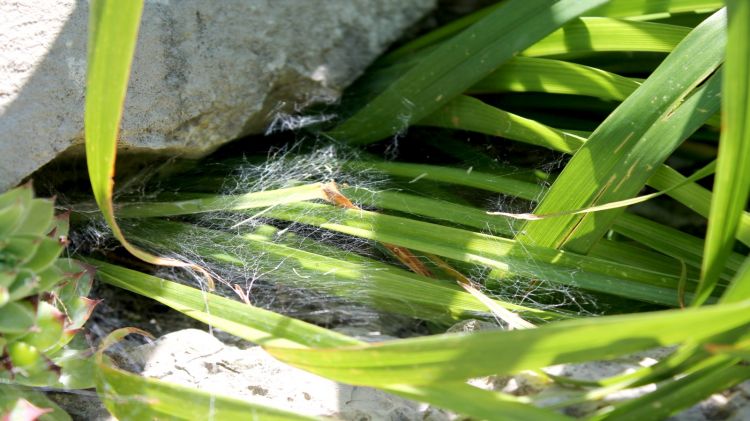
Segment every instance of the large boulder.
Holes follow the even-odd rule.
[[[121,143],[123,148],[161,150],[193,156],[201,155],[234,138],[263,131],[275,114],[297,110],[313,102],[336,100],[343,89],[396,38],[434,6],[435,0],[224,0],[216,3],[197,0],[146,0],[122,126]],[[0,191],[7,189],[62,152],[83,141],[83,125],[88,9],[87,0],[18,0],[0,2]]]

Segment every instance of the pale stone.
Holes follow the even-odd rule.
[[[153,344],[142,346],[130,355],[144,360],[142,375],[203,390],[305,415],[333,417],[344,420],[390,420],[397,421],[420,420],[447,421],[448,415],[434,408],[398,397],[373,388],[346,385],[304,371],[279,362],[259,347],[244,349],[226,345],[206,332],[194,328],[166,334]]]

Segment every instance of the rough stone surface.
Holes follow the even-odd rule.
[[[400,34],[433,7],[436,0],[337,0],[315,1],[285,0],[225,0],[217,3],[198,0],[146,0],[126,105],[121,140],[123,148],[157,149],[197,156],[244,134],[262,132],[275,113],[292,111],[312,102],[336,100],[343,89]],[[0,191],[5,190],[83,138],[83,112],[86,64],[88,0],[10,0],[0,2]]]
[[[447,420],[448,416],[442,412],[417,403],[370,388],[345,385],[306,372],[284,364],[276,360],[259,347],[241,349],[226,345],[206,332],[195,329],[186,329],[163,336],[153,344],[141,346],[134,355],[140,355],[144,362],[142,374],[147,376],[223,394],[265,405],[313,416],[328,416],[346,420],[391,420],[395,421],[420,420]]]

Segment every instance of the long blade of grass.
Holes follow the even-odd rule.
[[[491,74],[474,85],[466,92],[467,94],[509,92],[539,92],[576,95],[585,95],[608,100],[615,100],[622,101],[639,87],[641,83],[632,79],[591,67],[575,63],[542,58],[524,57],[516,57]]]
[[[750,323],[750,302],[745,302],[685,310],[673,310],[622,316],[611,316],[565,321],[525,330],[476,332],[470,335],[446,334],[367,346],[332,349],[287,349],[266,347],[271,354],[285,362],[328,377],[359,384],[378,385],[397,383],[428,384],[432,382],[458,381],[473,377],[538,368],[561,363],[569,363],[609,358],[659,346],[672,345],[687,341],[699,341],[719,333],[746,326]]]
[[[725,302],[732,303],[741,301],[750,298],[750,258],[746,258],[744,263],[737,273],[736,276],[722,297],[720,302]]]
[[[202,242],[197,251],[205,259],[218,263],[243,268],[252,261],[275,282],[293,287],[314,290],[339,296],[383,310],[407,315],[440,323],[450,323],[461,318],[474,317],[487,312],[487,307],[471,295],[464,292],[452,282],[427,278],[380,262],[336,249],[310,240],[295,238],[281,244],[274,242],[269,233],[257,232],[238,236],[190,225],[157,220],[141,221],[125,231],[140,244],[167,250],[175,249],[192,238],[203,238]],[[540,319],[557,319],[566,316],[498,301],[496,305]]]
[[[318,183],[304,185],[287,188],[248,193],[243,195],[231,196],[213,196],[177,201],[154,203],[125,203],[118,205],[118,216],[125,218],[136,216],[141,217],[153,217],[181,215],[208,212],[255,209],[295,202],[318,199],[325,200],[325,196],[323,192],[323,184]]]
[[[122,233],[115,219],[113,200],[114,177],[119,127],[122,118],[123,108],[143,4],[143,0],[123,1],[96,0],[91,2],[87,82],[84,121],[86,157],[90,180],[95,199],[102,214],[117,240],[132,254],[140,259],[153,264],[180,267],[187,267],[202,271],[202,269],[192,264],[169,258],[155,256],[140,249],[129,243]],[[212,285],[211,277],[207,277],[207,281]]]
[[[585,143],[585,138],[572,133],[550,127],[537,121],[520,116],[489,105],[476,98],[462,95],[451,101],[443,107],[416,123],[420,125],[470,131],[501,137],[551,149],[562,152],[572,154]]]
[[[522,50],[582,13],[605,2],[604,0],[561,0],[551,5],[546,2],[530,2],[523,0],[510,0],[428,55],[355,115],[329,133],[333,137],[357,144],[372,142],[394,134],[414,121],[418,121],[464,91]],[[524,37],[517,36],[517,29],[523,24]]]
[[[629,21],[618,19],[599,17],[584,17],[573,21],[560,30],[554,32],[522,52],[522,55],[532,57],[568,55],[596,52],[630,51],[671,52],[680,41],[690,32],[690,28],[674,25],[658,23]],[[626,38],[628,42],[620,42]]]
[[[622,17],[642,19],[664,17],[670,14],[687,12],[702,13],[715,11],[723,6],[723,0],[614,0],[589,12],[590,16],[599,16]]]
[[[86,258],[86,262],[93,265],[97,270],[97,276],[100,280],[109,284],[150,298],[196,319],[244,339],[259,344],[273,344],[279,346],[336,346],[357,344],[361,342],[342,334],[256,307],[242,303],[194,288],[94,259]]]
[[[654,273],[630,266],[622,266],[616,263],[548,249],[522,245],[511,240],[394,216],[385,215],[364,211],[340,211],[329,206],[310,203],[300,203],[270,210],[266,215],[271,217],[308,224],[346,234],[391,244],[422,252],[429,253],[470,264],[477,264],[501,270],[514,275],[546,280],[557,283],[665,305],[678,305],[676,290],[680,277]]]
[[[692,89],[704,81],[722,62],[725,42],[726,14],[723,9],[707,19],[687,36],[640,88],[618,107],[597,129],[571,159],[535,211],[540,214],[583,208],[628,198],[641,189],[650,175],[685,136],[681,130],[662,148],[662,143],[652,141],[650,130],[657,121],[668,124]],[[620,212],[616,210],[578,216],[567,216],[528,223],[519,239],[527,243],[586,252],[606,231]],[[690,118],[692,112],[685,115],[686,121],[680,121],[689,135],[709,116]],[[711,88],[720,86],[715,75],[705,86],[707,101],[712,100]]]
[[[586,139],[574,133],[553,128],[532,120],[498,109],[471,97],[461,96],[452,101],[442,109],[417,123],[431,126],[467,130],[511,139],[568,153],[572,153],[581,147]],[[666,120],[657,122],[648,133],[649,138],[671,140],[671,147],[669,142],[656,142],[654,146],[662,150],[660,155],[649,154],[651,159],[666,154],[675,143],[685,137],[700,125],[701,119],[695,118],[696,114],[705,116],[719,108],[719,98],[702,86]],[[710,206],[711,192],[695,183],[687,183],[687,179],[672,168],[665,165],[659,165],[648,179],[647,184],[661,191],[665,191],[671,197],[703,216],[708,216]],[[737,238],[746,244],[750,244],[750,215],[743,212],[737,232]],[[525,195],[519,197],[528,198],[532,195]],[[402,168],[399,173],[406,173]],[[456,179],[464,178],[456,175]],[[482,188],[478,183],[475,187]]]
[[[361,341],[338,333],[252,306],[234,301],[187,286],[93,259],[85,259],[97,268],[97,275],[105,282],[154,299],[189,316],[210,324],[234,335],[256,343],[281,347],[331,347],[363,345]],[[489,419],[513,419],[534,421],[540,419],[561,420],[566,419],[550,411],[523,405],[514,397],[477,389],[464,383],[416,387],[404,384],[395,384],[385,390],[469,415]]]
[[[711,12],[723,6],[723,0],[611,0],[607,4],[595,8],[585,13],[584,16],[598,16],[644,20],[663,17],[671,13],[698,12]],[[378,60],[378,64],[387,64],[396,62],[424,48],[450,38],[501,6],[501,1],[496,4],[492,5],[445,25],[402,46]]]
[[[720,140],[716,175],[704,251],[701,282],[694,304],[700,305],[714,288],[724,265],[733,248],[735,234],[750,194],[750,2],[734,0],[727,1],[729,16],[729,39],[726,54],[726,76],[723,88],[724,129]]]
[[[510,237],[516,232],[515,221],[490,215],[485,211],[477,208],[445,201],[392,191],[375,191],[353,187],[341,189],[345,195],[354,201],[366,206],[392,211],[402,212],[413,216],[418,215],[460,226],[470,227],[481,232]],[[680,269],[678,258],[671,262],[664,259],[664,254],[654,253],[644,248],[630,246],[619,242],[602,240],[594,248],[591,255],[617,261],[657,272],[668,274],[678,273]],[[690,262],[696,268],[700,268],[700,261],[701,241],[696,238],[694,243],[698,253],[697,259]],[[690,279],[697,279],[697,275],[690,270]],[[723,272],[722,276],[728,280],[732,277]],[[672,232],[670,232],[662,238],[669,238]]]
[[[680,26],[657,23],[625,21],[617,19],[584,17],[576,20],[564,26],[524,51],[520,58],[554,56],[558,58],[567,56],[590,55],[594,53],[623,51],[628,52],[652,52],[669,53],[690,32],[690,28]],[[347,114],[349,106],[360,107],[369,100],[373,100],[381,92],[385,93],[395,81],[416,69],[427,57],[441,47],[437,46],[419,52],[412,57],[384,68],[376,68],[364,75],[347,93],[346,106],[341,108],[343,113]],[[479,84],[481,77],[473,82]],[[502,71],[501,65],[497,71]],[[400,128],[406,127],[401,123]]]
[[[659,385],[659,388],[655,391],[617,406],[614,410],[600,416],[593,416],[591,420],[625,421],[635,419],[646,421],[651,420],[655,421],[664,419],[675,413],[681,409],[686,408],[713,394],[727,389],[745,380],[750,378],[750,367],[737,366],[737,360],[722,358],[703,369],[676,380]]]
[[[700,268],[703,254],[703,243],[701,239],[672,228],[629,213],[623,213],[616,221],[614,227],[616,232],[650,247],[676,259],[681,260],[696,268]],[[743,262],[743,256],[735,253],[729,257],[721,279],[730,280]]]
[[[703,246],[700,240],[683,234],[633,215],[622,215],[627,224],[616,222],[615,229],[657,250],[698,267]],[[408,178],[424,176],[425,172],[438,178],[443,182],[478,187],[504,194],[505,185],[493,183],[495,176],[474,171],[470,173],[465,171],[441,167],[427,166],[392,162],[382,164],[380,169],[387,172],[391,170]],[[123,207],[123,213],[133,217],[160,215],[165,216],[185,215],[202,211],[200,206],[173,206],[168,203],[142,203]],[[468,210],[462,207],[456,215],[443,214],[459,224],[472,226],[472,218],[466,219]],[[416,210],[432,206],[433,210],[425,212],[428,216],[451,208],[429,203],[415,203]],[[236,203],[234,198],[220,197],[201,197],[202,203]],[[265,216],[283,216],[294,219],[294,215],[286,213],[277,213],[273,210],[263,210]],[[353,169],[369,169],[369,162],[351,162]],[[541,191],[538,185],[530,183],[524,183],[535,196]],[[331,222],[337,217],[335,213],[330,215],[331,221],[306,215],[317,223]],[[676,274],[680,271],[666,271],[662,265],[657,269],[649,265],[652,270],[668,274]],[[494,267],[501,269],[507,268],[498,260],[492,260]],[[403,203],[394,207],[409,210],[409,203]],[[741,257],[733,256],[731,262],[741,262]],[[652,234],[657,231],[663,234],[655,240]],[[731,279],[732,272],[722,275],[726,280]],[[465,252],[456,249],[456,255],[464,256]],[[334,224],[335,229],[346,229]],[[728,269],[740,267],[738,263]],[[394,200],[384,202],[393,205]],[[462,241],[459,236],[457,240],[459,245]],[[498,223],[504,222],[498,217]],[[481,219],[473,223],[482,223]],[[360,200],[367,197],[367,192]],[[431,250],[430,253],[441,254]],[[509,224],[507,228],[514,229]],[[471,264],[477,264],[472,259]],[[300,215],[305,213],[299,210]]]
[[[471,187],[502,194],[508,194],[528,200],[534,200],[540,197],[543,191],[539,185],[515,179],[513,184],[506,183],[503,176],[476,171],[468,171],[447,167],[396,162],[354,161],[344,164],[351,170],[377,170],[396,177],[403,177],[414,180],[432,180],[450,184]],[[685,261],[699,268],[703,245],[702,240],[634,215],[622,214],[615,220],[614,229],[618,232],[627,232],[627,236],[668,255]],[[707,216],[710,193],[695,183],[684,185],[686,178],[668,166],[661,166],[648,183],[663,190],[669,190],[669,195],[676,198],[681,202],[702,215]],[[750,230],[750,216],[746,212],[743,216],[743,224],[738,232],[738,238],[744,241],[742,227],[747,226]],[[730,260],[732,263],[731,270],[737,270],[743,258],[735,253]],[[664,233],[663,237],[653,236],[654,232]],[[519,231],[517,226],[509,226],[515,232]],[[506,223],[499,216],[497,223]],[[672,190],[677,184],[682,186]],[[730,274],[726,279],[732,279]]]
[[[369,170],[379,171],[391,176],[409,179],[412,184],[421,180],[428,181],[435,181],[454,184],[458,184],[469,187],[511,195],[528,200],[533,200],[539,196],[540,192],[539,185],[501,175],[497,175],[441,166],[422,164],[380,161],[351,161],[343,163],[344,168],[354,171]]]

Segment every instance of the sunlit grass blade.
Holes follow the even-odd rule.
[[[209,392],[134,374],[118,368],[103,357],[104,347],[97,354],[98,378],[97,389],[109,411],[115,416],[124,420],[132,419],[209,420],[220,420],[256,419],[286,421],[284,420],[315,420],[320,418],[305,416],[266,406]],[[137,333],[132,329],[124,328],[111,333],[105,340],[111,342],[130,333]]]
[[[432,112],[496,69],[514,55],[582,13],[596,6],[603,4],[604,0],[562,0],[552,4],[519,0],[510,0],[432,52],[354,115],[332,131],[330,136],[355,144],[362,144],[376,141],[395,133]],[[516,31],[522,23],[525,37],[518,37]]]
[[[113,1],[97,0],[91,2],[88,47],[88,66],[84,120],[86,158],[92,190],[98,206],[117,240],[133,255],[152,264],[192,268],[202,272],[202,269],[188,263],[169,258],[155,256],[140,249],[129,243],[122,233],[115,219],[113,200],[114,177],[119,127],[122,116],[124,103],[143,5],[143,0],[123,1]],[[212,284],[211,278],[207,277],[208,284]]]
[[[434,220],[447,222],[459,226],[467,226],[479,231],[495,235],[499,234],[505,237],[511,237],[517,228],[513,228],[517,221],[486,214],[486,211],[473,207],[440,200],[392,191],[375,191],[353,187],[341,189],[343,193],[354,201],[365,206],[427,217]],[[671,261],[665,261],[663,254],[655,253],[643,248],[630,246],[614,241],[603,240],[598,242],[592,252],[594,256],[614,260],[653,271],[668,274],[677,273],[680,269],[678,260]],[[695,268],[700,268],[700,258],[701,242],[696,237],[694,244],[699,251],[697,260],[692,261]],[[697,273],[694,277],[691,269],[691,278],[697,279]],[[669,238],[673,231],[664,237]],[[724,274],[727,280],[732,277]]]
[[[438,127],[471,131],[506,138],[571,154],[585,143],[585,139],[575,134],[553,128],[534,120],[510,113],[489,105],[475,98],[462,95],[451,101],[443,107],[416,123],[418,125]]]
[[[471,227],[484,231],[506,235],[518,231],[515,222],[498,216],[491,216],[482,211],[469,207],[426,198],[392,192],[375,192],[352,188],[344,190],[360,203],[415,214]],[[393,176],[417,181],[430,180],[482,189],[501,194],[509,194],[531,200],[540,196],[542,189],[535,183],[514,179],[506,183],[506,177],[475,171],[429,165],[394,162],[360,161],[351,161],[344,164],[351,170],[360,171],[378,170]],[[703,246],[702,240],[634,215],[624,214],[615,221],[614,229],[658,251],[699,269]],[[122,204],[120,213],[131,217],[187,215],[211,210],[242,208],[251,204],[271,206],[283,199],[278,190],[235,196],[217,196],[207,195],[187,201],[167,202]],[[743,260],[737,256],[732,256],[722,278],[728,281]],[[665,265],[646,265],[654,270],[667,273],[678,273],[665,269]],[[611,256],[614,260],[628,262],[625,252]],[[679,183],[684,183],[685,177],[679,176]],[[267,211],[258,210],[261,215]],[[309,187],[301,186],[304,191]]]
[[[722,297],[720,302],[727,302],[731,303],[741,301],[750,298],[750,258],[746,258],[744,263]]]
[[[680,26],[657,23],[626,21],[616,19],[596,17],[586,17],[574,20],[527,49],[515,60],[523,60],[524,58],[553,56],[559,58],[569,56],[589,55],[610,52],[636,52],[669,53],[690,32],[690,28]],[[443,48],[441,45],[418,52],[413,56],[386,67],[376,67],[364,75],[347,93],[351,105],[361,106],[360,102],[374,99],[381,92],[385,93],[397,85],[389,86],[412,71],[412,78],[417,76],[416,70],[426,58],[438,48]],[[481,77],[468,84],[462,84],[462,89],[459,93],[463,93],[473,85],[481,81]],[[406,128],[403,122],[398,128]],[[497,71],[502,73],[503,64]],[[444,96],[441,101],[449,99]],[[493,73],[487,72],[486,77]]]
[[[236,301],[160,278],[94,259],[88,258],[84,260],[97,268],[97,277],[102,281],[112,285],[150,298],[196,319],[246,340],[259,344],[274,344],[278,346],[336,346],[358,344],[358,340],[336,332]]]
[[[659,142],[652,141],[653,129],[661,134],[680,110],[683,100],[720,65],[724,57],[726,13],[722,10],[708,18],[691,32],[646,81],[603,122],[576,153],[535,210],[538,215],[588,207],[631,197],[639,191],[653,172],[684,138],[701,125],[713,112],[705,113],[704,118],[694,116],[695,110],[700,110],[699,104],[709,103],[717,98],[712,89],[720,87],[718,76],[714,75],[702,88],[703,96],[688,98],[694,101],[681,118],[676,118],[678,131],[665,130],[673,135],[667,143],[659,136]],[[527,243],[586,252],[609,228],[619,212],[614,210],[578,216],[567,216],[528,223],[519,239]],[[656,122],[662,123],[654,128]]]
[[[317,291],[342,297],[377,309],[432,321],[438,323],[451,323],[462,318],[488,316],[487,307],[471,295],[464,292],[451,281],[431,279],[370,259],[300,238],[292,238],[282,243],[274,242],[271,237],[276,234],[262,230],[238,236],[190,225],[156,220],[140,221],[125,230],[137,243],[165,250],[174,250],[192,238],[201,238],[205,240],[198,250],[202,258],[216,263],[243,268],[252,261],[276,284]],[[498,301],[495,304],[537,319],[546,320],[564,318],[568,316]],[[159,237],[150,236],[154,232],[160,232]]]
[[[589,418],[593,421],[605,420],[610,421],[625,421],[635,419],[644,421],[651,420],[656,421],[661,420],[708,397],[712,394],[720,392],[750,378],[750,367],[737,366],[737,360],[722,358],[700,370],[679,379],[661,384],[658,389],[641,397],[628,401],[617,406],[613,411]]]
[[[607,4],[599,7],[588,13],[592,16],[603,16],[644,19],[650,19],[666,17],[670,14],[690,12],[701,13],[714,11],[722,7],[724,2],[721,0],[612,0]]]
[[[560,30],[554,32],[522,52],[522,56],[536,57],[599,52],[628,51],[671,52],[686,35],[690,32],[690,28],[674,25],[658,23],[629,21],[602,17],[583,17],[573,21]]]
[[[685,310],[674,310],[622,316],[611,316],[565,321],[525,330],[476,332],[470,335],[445,334],[368,346],[333,349],[290,349],[266,347],[269,352],[284,362],[329,377],[358,384],[381,385],[396,383],[428,384],[432,382],[457,381],[473,377],[545,367],[553,364],[577,362],[611,358],[641,350],[689,341],[699,341],[725,331],[746,326],[750,323],[750,302],[745,302]]]
[[[494,136],[498,136],[567,153],[572,153],[585,143],[586,139],[575,133],[553,128],[532,120],[496,108],[470,97],[461,96],[452,101],[448,105],[424,119],[417,124],[440,127],[473,131]],[[715,95],[715,90],[708,91],[706,87],[702,87],[675,111],[668,120],[657,122],[648,133],[649,138],[663,140],[653,145],[661,150],[660,155],[647,154],[652,161],[668,152],[674,145],[698,127],[702,121],[696,115],[704,117],[719,108],[719,98]],[[666,191],[668,195],[706,218],[710,207],[711,192],[695,183],[688,183],[685,177],[667,165],[658,165],[646,183],[661,191]],[[737,238],[750,245],[750,216],[745,212],[741,217]],[[717,88],[718,79],[714,79],[713,88]],[[671,140],[671,145],[663,139]],[[455,179],[465,178],[456,175]],[[531,196],[519,196],[526,198]]]
[[[334,347],[360,345],[365,344],[353,338],[291,318],[170,281],[89,258],[88,262],[96,266],[100,279],[110,284],[154,299],[176,310],[244,339],[263,345],[271,345],[281,347]],[[393,385],[385,390],[469,415],[484,417],[494,413],[501,417],[510,416],[517,420],[564,419],[549,411],[522,405],[516,397],[481,390],[462,383],[415,387],[405,384]]]
[[[326,199],[322,189],[323,183],[313,183],[305,185],[273,190],[255,192],[234,196],[214,196],[177,201],[156,203],[125,203],[118,205],[118,216],[124,218],[136,216],[141,217],[149,217],[168,216],[221,211],[254,209],[283,204],[316,199]]]
[[[629,213],[624,213],[617,218],[614,227],[616,232],[632,239],[674,258],[679,259],[696,268],[700,268],[703,254],[703,243],[701,239],[672,228]],[[721,278],[727,281],[731,279],[742,263],[743,257],[735,252],[728,260]]]
[[[723,6],[723,1],[718,0],[612,0],[606,4],[595,8],[583,14],[585,16],[592,16],[616,18],[626,18],[639,20],[656,19],[664,17],[671,13],[695,12],[697,13],[713,11]],[[499,7],[501,2],[497,3],[445,25],[421,37],[407,43],[380,59],[377,63],[386,64],[396,62],[419,50],[449,38],[455,35]]]
[[[421,180],[428,181],[435,181],[454,184],[512,195],[527,200],[533,200],[540,195],[540,187],[535,184],[502,175],[497,175],[441,166],[398,162],[376,161],[351,161],[343,164],[346,169],[354,171],[362,170],[379,171],[391,176],[409,179],[410,183],[414,184]]]
[[[503,176],[477,171],[469,171],[453,168],[429,165],[395,162],[353,161],[346,164],[348,168],[355,170],[375,169],[392,176],[415,180],[432,180],[444,183],[481,189],[492,192],[511,195],[529,200],[539,199],[544,190],[537,184],[515,179],[512,184],[506,183]],[[699,269],[703,246],[702,240],[684,234],[678,231],[631,214],[621,214],[614,222],[615,231],[626,230],[628,236],[665,254],[685,261]],[[681,202],[702,215],[707,216],[710,193],[696,183],[684,184],[686,178],[668,166],[661,166],[648,182],[661,190],[669,190],[669,195],[676,198]],[[735,255],[731,259],[730,269],[737,270],[742,259]],[[497,224],[507,224],[506,219],[498,216]],[[750,228],[750,217],[745,213],[742,219],[748,221],[747,227]],[[512,223],[509,227],[516,233],[519,227]],[[724,277],[731,280],[731,274]],[[655,233],[663,234],[662,236],[652,235]],[[706,194],[693,194],[697,192]]]
[[[717,167],[703,257],[701,282],[696,299],[695,304],[701,304],[711,292],[718,279],[725,262],[733,247],[735,234],[748,202],[750,191],[750,2],[739,0],[727,1],[729,15],[728,42],[726,54],[726,74],[722,92],[724,117],[723,122],[724,129],[722,133],[717,160]]]
[[[435,383],[427,386],[423,385],[388,385],[387,390],[415,400],[433,402],[436,406],[446,408],[454,408],[464,414],[470,415],[475,419],[506,421],[572,421],[572,418],[550,409],[539,408],[528,403],[523,397],[517,398],[511,395],[484,390],[462,382],[455,383]]]
[[[495,234],[501,234],[507,237],[513,234],[514,221],[489,215],[483,210],[474,207],[458,204],[444,200],[430,198],[392,191],[376,191],[354,187],[341,188],[343,193],[352,200],[365,206],[417,215],[465,226]]]
[[[399,217],[363,211],[342,211],[328,206],[309,203],[299,203],[269,210],[266,215],[271,217],[308,224],[346,234],[404,247],[413,250],[436,255],[470,264],[477,264],[500,270],[517,276],[528,277],[654,303],[673,306],[678,304],[676,289],[680,277],[661,274],[604,260],[541,248],[521,245],[511,240]]]
[[[585,95],[608,100],[615,100],[622,101],[640,86],[640,82],[632,79],[591,67],[575,63],[549,59],[528,57],[517,57],[504,65],[499,69],[474,85],[465,93],[469,94],[505,92],[540,92],[575,95]]]

